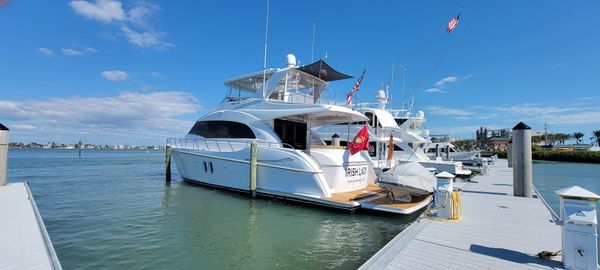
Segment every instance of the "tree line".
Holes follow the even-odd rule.
[[[567,141],[570,139],[575,139],[577,145],[582,144],[585,134],[581,132],[576,132],[572,133],[557,133],[547,134],[547,139],[545,134],[532,136],[532,144],[539,144],[546,141],[546,145],[553,145],[551,146],[560,145],[564,145],[566,140]],[[471,150],[476,149],[480,147],[485,148],[479,141],[468,139],[454,141],[453,143],[456,147],[461,150]],[[590,139],[592,146],[596,145],[600,146],[600,130],[592,131],[592,136]]]
[[[577,145],[583,142],[583,138],[585,137],[585,134],[581,132],[576,132],[572,133],[558,133],[543,135],[532,136],[532,143],[540,143],[543,141],[548,145],[564,145],[567,140],[571,139],[575,139]],[[592,142],[592,146],[596,145],[600,146],[600,130],[592,131],[592,137],[590,137],[590,141]]]

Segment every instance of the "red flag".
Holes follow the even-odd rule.
[[[447,28],[447,32],[449,33],[456,28],[456,27],[459,22],[460,14],[456,15],[458,16],[452,18],[452,19],[448,24]]]
[[[369,144],[368,125],[364,125],[364,126],[349,144],[349,148],[351,155],[353,155],[360,151],[364,150],[368,150]]]
[[[352,95],[359,90],[362,80],[366,71],[367,70],[363,70],[363,71],[360,77],[356,83],[355,84],[353,88],[347,96],[347,105],[350,106],[352,105]]]

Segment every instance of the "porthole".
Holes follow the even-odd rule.
[[[204,169],[205,173],[208,172],[207,163],[206,161],[203,161]]]

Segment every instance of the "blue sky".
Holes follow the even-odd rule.
[[[600,1],[579,1],[575,4],[562,1],[384,1],[371,2],[347,1],[311,1],[293,2],[272,0],[270,6],[268,67],[283,67],[286,53],[295,53],[301,65],[310,63],[313,22],[316,26],[315,58],[328,56],[327,60],[334,68],[357,77],[363,69],[368,70],[361,89],[356,95],[356,101],[371,101],[377,88],[390,83],[392,60],[407,67],[405,93],[414,93],[417,110],[425,111],[428,121],[426,126],[435,134],[448,134],[470,139],[480,125],[496,128],[512,127],[521,120],[540,131],[547,121],[551,132],[584,132],[588,141],[592,130],[600,129],[600,95],[598,89],[600,54]],[[262,69],[265,10],[265,1],[130,1],[124,0],[30,1],[2,0],[0,6],[0,98],[0,121],[11,129],[11,141],[74,142],[81,138],[86,142],[101,144],[163,144],[166,137],[182,137],[197,118],[220,102],[224,95],[223,80]],[[340,98],[353,87],[354,79],[330,83]],[[403,75],[400,71],[394,79],[394,108],[400,101]],[[445,33],[445,25],[460,10],[462,18],[455,32]]]

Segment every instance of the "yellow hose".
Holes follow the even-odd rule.
[[[445,207],[446,202],[448,198],[448,192],[445,197],[444,202],[440,207],[427,209],[423,214],[424,217],[432,220],[446,222],[450,222],[462,220],[464,214],[462,204],[460,198],[460,192],[454,190],[451,194],[451,219],[444,219],[430,216],[432,210],[438,210]]]

